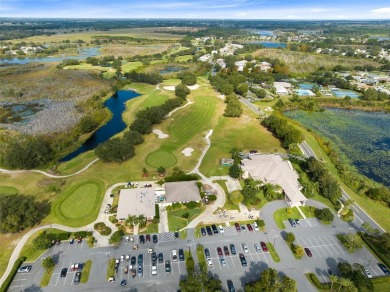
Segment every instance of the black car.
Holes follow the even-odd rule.
[[[131,258],[131,265],[135,265],[136,263],[136,257],[134,256],[132,257]]]
[[[218,229],[216,225],[214,223],[211,227],[214,234],[218,234]]]
[[[204,248],[206,249],[204,250],[206,259],[211,258],[209,249],[208,248]]]
[[[230,244],[230,248],[231,252],[232,255],[236,255],[236,249],[234,244]]]
[[[179,238],[179,231],[175,231],[174,234],[174,238],[177,239]]]
[[[158,261],[159,263],[163,263],[163,253],[159,253],[158,256]]]
[[[138,262],[139,266],[141,264],[143,264],[143,256],[141,253],[138,257]]]
[[[231,280],[227,280],[227,282],[228,292],[234,292],[236,291],[232,281]]]
[[[208,235],[210,236],[214,235],[213,234],[212,230],[210,226],[207,226],[206,229]]]
[[[76,272],[73,283],[75,284],[79,284],[81,276],[81,272]]]
[[[239,254],[239,256],[241,264],[243,267],[247,266],[247,262],[245,257],[244,254],[240,253],[242,254]]]
[[[124,287],[128,286],[127,285],[127,280],[125,279],[124,278],[121,282],[121,286]]]
[[[183,249],[179,249],[179,259],[180,261],[184,261],[185,260],[184,256],[184,252]]]
[[[380,263],[378,263],[379,268],[382,270],[385,275],[390,275],[390,271],[389,270],[384,264]]]
[[[157,259],[157,256],[155,252],[154,251],[151,255],[151,259],[152,263],[156,263]]]
[[[171,267],[170,262],[168,259],[165,263],[165,269],[166,273],[170,273],[171,271]]]
[[[67,270],[67,268],[63,268],[61,271],[60,277],[62,277],[60,278],[66,277],[67,273],[68,268]]]
[[[157,243],[158,241],[158,237],[155,233],[152,237],[153,243]]]
[[[144,235],[140,235],[139,238],[139,242],[140,244],[144,244],[145,242],[145,236]]]
[[[206,236],[206,229],[202,227],[201,230],[201,232],[202,236]]]

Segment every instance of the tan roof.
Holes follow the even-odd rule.
[[[133,215],[138,216],[142,214],[147,218],[155,217],[155,188],[130,188],[128,189],[121,189],[120,193],[117,214],[117,219],[126,219],[129,215]]]
[[[267,182],[281,186],[290,201],[294,202],[307,201],[306,197],[300,191],[302,188],[298,181],[299,176],[289,161],[285,161],[278,155],[273,154],[269,155],[253,155],[249,157],[251,158],[242,160],[242,165],[241,167],[245,174],[256,180],[260,180],[267,183]]]
[[[198,187],[196,183],[196,181],[185,181],[181,182],[171,182],[165,183],[166,197],[166,203],[183,202],[196,201],[200,201],[201,199]]]

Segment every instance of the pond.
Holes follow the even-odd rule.
[[[251,33],[258,34],[262,36],[277,36],[272,32],[274,31],[267,31],[259,30],[261,31],[257,30],[252,30]]]
[[[79,50],[78,54],[74,56],[53,57],[47,56],[49,57],[43,57],[31,56],[22,58],[20,57],[13,57],[0,59],[0,64],[4,63],[21,64],[25,64],[35,62],[61,62],[65,59],[75,59],[82,60],[88,58],[86,57],[91,57],[96,56],[100,54],[100,47],[92,47],[90,48],[83,48]]]
[[[333,109],[327,109],[323,112],[309,112],[297,110],[286,112],[285,115],[299,122],[305,127],[314,131],[331,141],[335,148],[347,157],[358,170],[362,174],[389,187],[390,185],[390,153],[390,114],[374,112],[367,112],[355,110]]]
[[[168,66],[158,72],[161,74],[169,74],[179,72],[185,69],[186,68],[174,66]]]
[[[287,45],[284,43],[273,42],[261,41],[254,41],[249,43],[254,44],[260,44],[264,46],[266,48],[285,48]]]
[[[116,94],[112,96],[105,102],[105,106],[110,110],[112,114],[112,118],[106,124],[101,127],[88,139],[77,149],[60,160],[60,162],[68,161],[87,151],[95,149],[98,145],[108,140],[112,137],[126,128],[126,124],[122,118],[122,113],[125,111],[126,107],[125,103],[129,100],[141,95],[131,90],[119,90]]]
[[[26,103],[12,103],[0,104],[0,123],[10,124],[11,123],[25,123],[29,122],[33,115],[44,108],[44,104],[37,102],[28,102]]]

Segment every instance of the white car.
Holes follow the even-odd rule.
[[[157,275],[157,266],[155,265],[152,266],[152,270],[151,274],[153,275]]]
[[[260,246],[258,244],[254,244],[255,251],[258,253],[262,252],[261,251]]]
[[[371,274],[368,270],[368,268],[367,270],[365,267],[364,272],[368,279],[369,277],[371,280],[372,276]]]
[[[221,226],[223,225],[219,225],[218,228],[220,233],[224,233],[225,232],[223,227]]]
[[[212,261],[209,257],[207,260],[207,263],[208,267],[212,267],[213,265]]]
[[[125,257],[123,254],[120,259],[122,263],[124,261]]]
[[[226,261],[224,257],[221,257],[220,260],[222,266],[224,267],[228,266],[227,265]]]
[[[244,253],[248,253],[249,251],[247,246],[244,242],[242,245],[242,246]]]
[[[175,250],[172,250],[172,262],[177,262],[178,260],[177,254],[177,250],[173,249]]]
[[[257,223],[255,222],[252,224],[255,230],[255,231],[259,231],[259,228]]]

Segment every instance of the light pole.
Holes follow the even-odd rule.
[[[275,240],[278,236],[279,235],[274,235],[274,248],[275,246]]]
[[[222,168],[220,167],[219,166],[219,170],[220,182],[221,180],[221,172]]]

